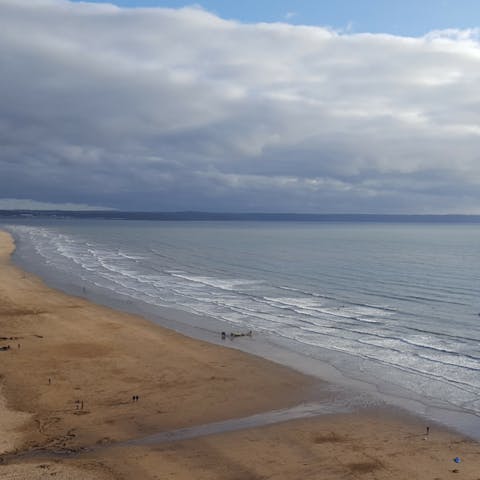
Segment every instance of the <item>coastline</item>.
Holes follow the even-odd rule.
[[[8,338],[0,344],[10,344],[11,350],[0,352],[2,389],[6,403],[0,402],[2,438],[0,454],[14,450],[38,449],[74,451],[93,445],[106,445],[155,433],[231,419],[291,406],[308,399],[319,382],[288,368],[239,351],[188,338],[133,315],[103,307],[49,288],[38,278],[24,272],[9,261],[14,245],[11,236],[0,231],[0,336]],[[465,459],[461,466],[462,478],[479,479],[475,466],[480,462],[480,445],[436,427],[425,442],[424,423],[412,417],[399,417],[380,410],[361,413],[330,415],[158,445],[114,447],[62,460],[16,461],[14,456],[0,466],[0,472],[10,478],[40,478],[45,471],[60,473],[65,478],[151,478],[162,473],[180,478],[212,478],[226,478],[226,472],[235,472],[245,478],[260,478],[271,473],[271,478],[292,478],[313,475],[315,468],[321,468],[327,478],[344,478],[345,474],[381,473],[380,478],[405,478],[402,465],[416,449],[422,453],[416,456],[417,465],[408,465],[411,478],[431,478],[421,473],[437,471],[437,475],[454,470],[452,455]],[[138,394],[139,401],[131,401]]]

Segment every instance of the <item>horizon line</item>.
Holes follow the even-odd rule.
[[[271,212],[265,211],[261,212],[245,211],[239,212],[225,211],[185,210],[129,210],[113,209],[97,210],[81,209],[77,210],[55,209],[0,209],[0,215],[9,214],[79,214],[92,216],[99,215],[106,215],[113,216],[121,214],[138,215],[142,214],[147,215],[196,215],[217,216],[221,215],[234,216],[289,216],[318,217],[386,217],[480,217],[480,213],[366,213],[344,212],[340,213],[328,212]]]

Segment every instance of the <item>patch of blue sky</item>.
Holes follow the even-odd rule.
[[[89,0],[93,3],[111,3],[124,7],[161,7],[180,8],[186,6],[197,5],[225,19],[230,19],[248,23],[265,22],[285,22],[293,24],[328,26],[336,30],[357,33],[367,32],[376,33],[385,33],[404,36],[421,36],[434,30],[478,28],[480,20],[480,1],[476,0],[310,0],[244,0],[240,1],[212,0],[187,1],[183,0],[109,0]]]

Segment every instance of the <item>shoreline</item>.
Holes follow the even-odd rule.
[[[339,368],[338,363],[347,365],[356,359],[348,353],[335,351],[335,362],[331,350],[315,346],[302,345],[300,350],[287,339],[265,335],[260,332],[255,332],[254,338],[227,340],[220,340],[220,332],[224,330],[230,331],[233,326],[207,315],[194,313],[178,308],[159,306],[104,289],[86,287],[72,277],[57,269],[48,269],[39,259],[29,255],[24,244],[19,242],[12,258],[14,264],[36,275],[51,288],[105,307],[139,316],[163,328],[174,331],[193,339],[238,350],[287,367],[308,376],[314,377],[320,382],[329,384],[329,388],[336,390],[336,396],[350,399],[352,410],[385,405],[403,410],[422,419],[427,423],[438,423],[476,441],[480,441],[480,417],[476,414],[443,400],[416,392],[414,388],[404,388],[388,381],[388,375],[384,377],[376,377],[366,364],[360,375],[358,370],[355,375],[347,368]],[[13,234],[15,241],[21,241],[23,237]],[[345,360],[337,361],[342,355]],[[375,361],[371,366],[375,368]]]
[[[134,315],[116,311],[51,289],[35,276],[24,272],[9,261],[14,245],[10,235],[0,231],[0,336],[6,336],[12,345],[10,351],[0,351],[2,390],[8,402],[1,406],[3,451],[38,448],[74,450],[86,445],[107,445],[156,433],[242,417],[290,406],[311,398],[313,389],[319,392],[316,380],[278,364],[237,350],[191,339]],[[176,473],[174,478],[192,478],[190,459],[197,468],[199,460],[192,454],[212,442],[218,455],[232,455],[227,463],[242,471],[252,469],[250,460],[235,458],[236,453],[250,451],[250,456],[260,456],[256,469],[263,472],[266,456],[288,455],[291,475],[277,478],[297,478],[305,459],[300,454],[303,448],[349,448],[349,425],[356,421],[364,441],[372,441],[379,432],[372,431],[373,419],[377,418],[376,426],[392,447],[397,429],[418,437],[422,448],[434,442],[423,442],[424,422],[405,417],[399,422],[394,413],[377,410],[373,412],[331,415],[232,432],[216,433],[206,438],[185,440],[160,446],[120,446],[79,459],[48,463],[48,468],[69,478],[115,478],[119,471],[128,478],[140,478],[145,471],[143,478],[155,478],[154,473],[165,467],[165,454],[170,461],[167,466]],[[460,442],[466,455],[480,455],[478,445],[444,429],[435,427],[435,452],[448,455],[454,442]],[[12,459],[0,469],[9,478],[21,471],[24,478],[36,478],[41,469],[34,461],[16,463]],[[216,456],[210,451],[201,467],[207,478],[223,478],[224,471],[208,463]],[[297,457],[291,459],[288,442],[276,451],[271,440],[277,439],[280,431],[298,451]],[[386,468],[384,459],[359,468],[353,460],[345,468],[375,471]],[[236,444],[235,454],[223,452],[224,446]],[[188,460],[181,455],[188,444]],[[137,393],[140,401],[131,401]],[[332,429],[341,433],[329,435]]]

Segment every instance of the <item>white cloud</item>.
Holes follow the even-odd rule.
[[[480,153],[480,47],[478,30],[433,32],[422,38],[404,38],[391,35],[339,33],[327,28],[274,24],[244,24],[224,20],[199,8],[169,9],[126,9],[104,4],[72,3],[61,0],[3,0],[0,4],[0,92],[0,194],[57,203],[96,204],[135,209],[215,209],[278,211],[390,211],[397,212],[469,210],[479,205]]]
[[[111,208],[94,206],[84,204],[64,203],[39,202],[34,200],[26,199],[2,198],[0,201],[0,210],[45,210],[68,211],[100,211],[113,210]]]

